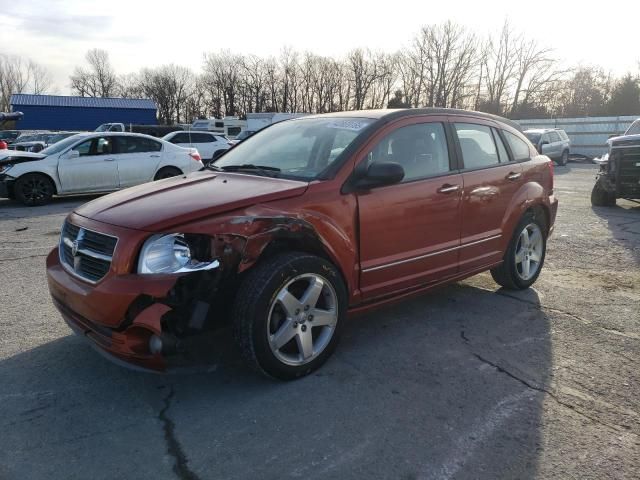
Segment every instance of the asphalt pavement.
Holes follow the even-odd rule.
[[[59,199],[47,207],[29,208],[0,199],[0,479],[385,479],[606,479],[640,479],[640,205],[620,200],[616,208],[592,208],[588,198],[595,174],[594,165],[571,164],[556,168],[556,187],[560,208],[543,273],[532,289],[516,293],[499,289],[486,273],[411,300],[350,319],[336,354],[315,374],[291,383],[266,380],[245,368],[226,333],[210,346],[212,362],[184,374],[158,375],[128,371],[103,359],[84,340],[73,335],[51,303],[46,285],[44,257],[56,245],[64,215],[91,197]]]

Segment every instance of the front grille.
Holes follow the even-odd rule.
[[[616,165],[617,171],[617,176],[616,181],[618,192],[620,195],[632,198],[640,198],[640,145],[639,147],[626,149],[618,156],[618,160]]]
[[[103,278],[110,269],[112,257],[117,241],[116,237],[96,232],[65,222],[62,230],[60,242],[60,259],[63,265],[74,274],[91,282],[96,282]]]

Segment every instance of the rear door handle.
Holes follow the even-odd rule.
[[[117,160],[114,158],[107,158],[103,160],[106,162],[111,162]]]
[[[511,172],[506,176],[506,179],[514,181],[519,179],[522,175],[521,173]]]
[[[150,155],[151,158],[160,158],[160,155]]]
[[[459,185],[457,185],[443,184],[437,191],[438,193],[442,193],[446,194],[451,193],[456,191],[460,189]]]

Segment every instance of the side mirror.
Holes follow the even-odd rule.
[[[75,150],[71,150],[66,153],[65,158],[69,159],[73,159],[81,157],[79,151]]]
[[[394,162],[379,162],[377,163],[372,163],[368,168],[365,174],[355,184],[357,188],[366,189],[398,183],[404,178],[405,174],[403,167],[399,164]]]

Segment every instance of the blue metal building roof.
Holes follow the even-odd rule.
[[[109,98],[101,98],[70,96],[38,95],[28,94],[12,94],[10,103],[15,110],[22,106],[38,106],[61,107],[96,108],[112,108],[127,109],[156,110],[156,106],[154,101],[149,99]]]

